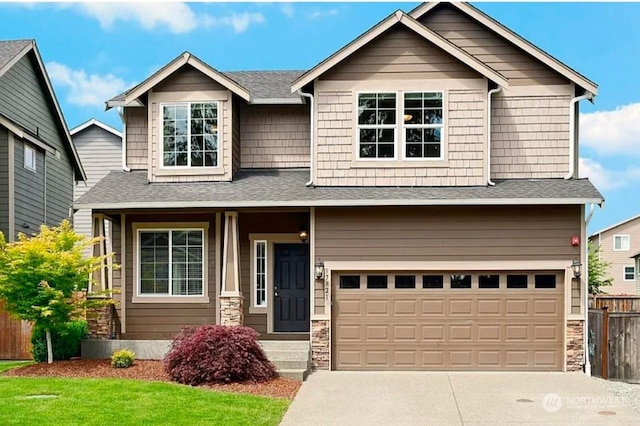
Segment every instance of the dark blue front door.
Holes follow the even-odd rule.
[[[274,285],[274,332],[308,332],[310,323],[310,268],[308,244],[275,244],[274,248],[275,256]]]

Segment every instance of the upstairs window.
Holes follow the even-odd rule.
[[[358,139],[358,157],[361,159],[371,159],[382,158],[391,159],[395,158],[395,145],[397,125],[397,118],[396,93],[362,93],[358,95],[358,123],[357,127]]]
[[[420,93],[404,93],[404,108],[403,113],[404,121],[405,155],[406,159],[442,159],[443,113],[443,96],[442,92],[422,92]]]
[[[162,161],[163,167],[217,167],[219,154],[218,122],[218,102],[209,102],[207,103],[192,103],[166,104],[162,106],[163,133],[162,146]]]
[[[36,171],[36,150],[32,147],[28,145],[24,144],[24,167],[30,170],[35,171]]]
[[[630,249],[630,235],[614,235],[614,251],[629,251]]]

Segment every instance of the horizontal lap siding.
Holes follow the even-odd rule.
[[[8,240],[9,228],[9,161],[8,138],[8,130],[5,128],[0,126],[0,230]]]
[[[568,173],[569,153],[569,138],[570,96],[505,97],[496,96],[492,105],[492,147],[491,151],[492,179],[562,178]]]
[[[484,260],[564,260],[579,257],[579,248],[570,246],[570,237],[580,233],[580,206],[538,206],[534,208],[514,207],[477,207],[443,207],[333,208],[316,208],[316,258],[325,261],[415,261],[424,262],[447,261],[478,261],[479,268]]]
[[[308,105],[284,106],[241,105],[241,119],[242,125],[240,131],[242,168],[296,168],[309,167],[310,137],[310,126],[309,109]]]
[[[550,85],[569,84],[568,80],[492,31],[478,23],[463,13],[447,5],[439,5],[420,19],[423,24],[490,67],[504,75],[509,81],[509,86]]]
[[[147,106],[143,107],[129,107],[125,108],[126,131],[126,144],[127,166],[134,170],[146,170],[148,166],[148,121]]]
[[[32,145],[24,142],[20,139],[16,137],[14,140],[14,179],[15,233],[23,233],[27,235],[31,235],[37,233],[41,224],[45,223],[45,179],[44,152]],[[24,153],[25,145],[36,149],[36,172],[24,167]],[[54,157],[48,156],[46,160],[48,163],[56,161]]]
[[[126,223],[127,237],[126,246],[126,333],[122,338],[131,339],[169,339],[175,335],[185,326],[197,326],[207,323],[216,324],[215,247],[215,213],[195,215],[179,214],[153,215],[126,215]],[[208,244],[208,256],[206,260],[208,267],[208,285],[209,303],[132,303],[131,299],[137,285],[134,280],[133,257],[133,238],[132,223],[137,222],[171,222],[184,223],[209,221]]]
[[[346,80],[353,81],[373,79],[414,79],[477,78],[478,74],[470,68],[412,31],[399,26],[380,36],[324,75],[322,80]]]
[[[617,227],[602,234],[600,239],[597,235],[593,238],[594,247],[601,245],[602,251],[600,257],[611,264],[608,270],[608,277],[614,278],[612,287],[604,287],[601,289],[610,294],[636,294],[635,280],[629,281],[624,281],[624,266],[634,266],[634,259],[630,258],[633,254],[640,252],[640,218]],[[614,251],[614,235],[621,235],[630,235],[630,251]]]

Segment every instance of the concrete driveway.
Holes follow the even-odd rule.
[[[281,423],[285,426],[318,425],[345,425],[354,426],[377,425],[428,425],[519,424],[638,424],[640,419],[627,402],[608,391],[602,381],[577,373],[416,372],[316,372],[304,383]]]

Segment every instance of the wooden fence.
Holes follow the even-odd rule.
[[[589,307],[597,309],[608,308],[609,312],[640,312],[640,295],[597,295],[595,296],[591,296]]]
[[[17,320],[11,317],[8,312],[4,309],[4,301],[0,300],[0,360],[5,359],[15,360],[32,359],[31,352],[31,325],[29,322]]]
[[[617,380],[633,383],[640,383],[640,312],[610,312],[606,307],[602,309],[589,309],[589,342],[588,346],[592,375],[606,379]]]

